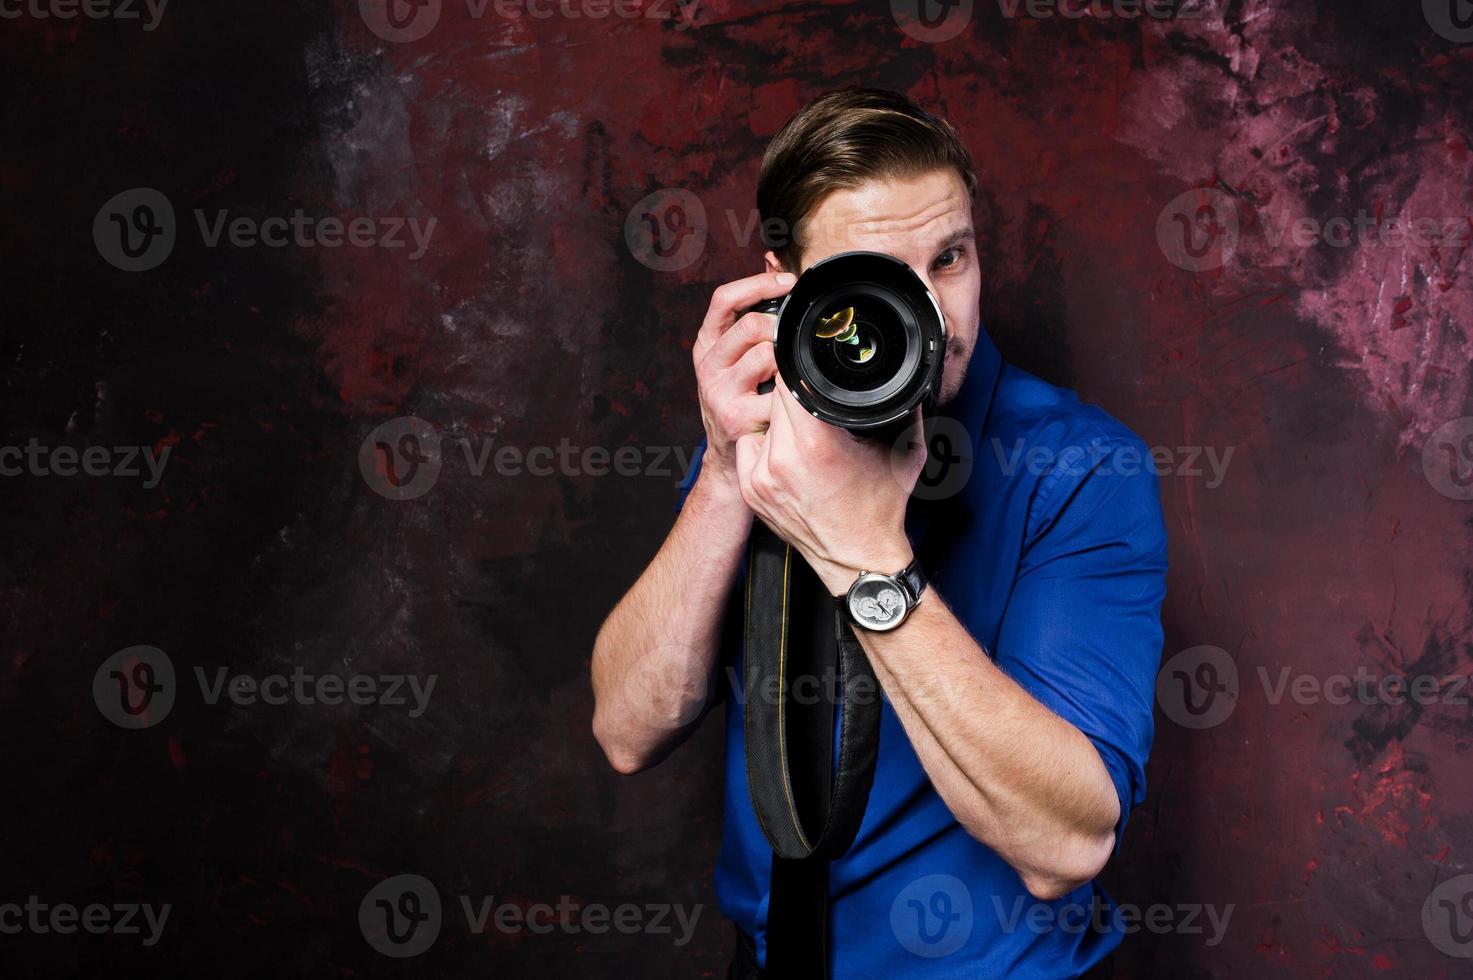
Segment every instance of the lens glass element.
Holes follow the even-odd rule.
[[[841,389],[858,392],[874,390],[891,380],[904,364],[906,345],[905,329],[892,307],[871,297],[862,295],[833,299],[814,322],[811,350],[816,367],[826,380]]]

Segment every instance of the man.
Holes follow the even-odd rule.
[[[776,219],[796,233],[765,256],[766,272],[718,287],[692,349],[707,445],[685,485],[680,515],[656,557],[604,623],[593,651],[594,734],[616,770],[629,774],[655,764],[685,738],[715,701],[728,699],[724,840],[715,878],[719,900],[750,957],[765,964],[771,854],[748,793],[741,702],[741,655],[720,628],[755,516],[797,550],[833,595],[843,595],[864,569],[895,573],[918,555],[931,583],[900,627],[886,633],[855,629],[884,693],[874,786],[855,843],[829,870],[832,977],[1072,977],[1102,960],[1121,941],[1095,877],[1117,846],[1127,813],[1143,799],[1166,559],[1157,487],[1140,440],[1104,412],[1001,361],[980,325],[980,272],[971,216],[975,179],[969,154],[952,128],[901,95],[871,89],[826,94],[801,110],[771,142],[761,168],[757,200],[764,220]],[[930,503],[911,494],[927,460],[922,439],[898,449],[817,421],[779,383],[770,394],[757,389],[775,373],[771,316],[743,310],[786,293],[800,271],[828,256],[856,248],[888,253],[907,263],[937,297],[949,338],[938,409],[969,441],[975,468],[954,494]]]

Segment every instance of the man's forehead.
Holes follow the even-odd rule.
[[[949,171],[936,171],[911,178],[868,181],[857,187],[837,190],[826,197],[809,217],[813,220],[809,241],[814,244],[826,243],[839,248],[865,248],[893,253],[910,248],[940,249],[972,235],[971,201],[959,176]]]

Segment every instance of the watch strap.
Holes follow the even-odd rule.
[[[928,584],[928,579],[917,556],[906,568],[895,574],[895,578],[899,581],[908,593],[909,607],[913,608],[919,601]]]

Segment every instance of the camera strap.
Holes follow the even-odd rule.
[[[760,521],[755,521],[749,547],[745,626],[745,694],[744,723],[748,784],[758,822],[773,851],[765,977],[822,980],[828,976],[828,864],[850,848],[861,824],[873,781],[881,713],[879,689],[873,670],[848,621],[805,560]],[[835,760],[833,740],[836,701],[839,713],[838,753]]]

